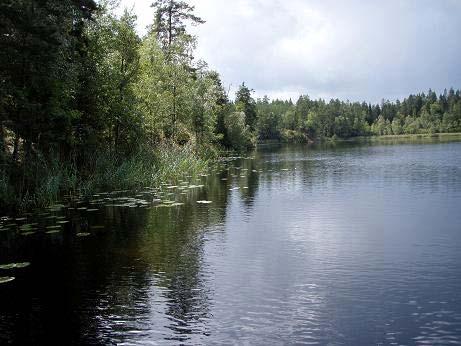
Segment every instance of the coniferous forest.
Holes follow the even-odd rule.
[[[438,95],[433,91],[409,96],[401,101],[374,104],[333,100],[311,100],[306,94],[295,101],[255,99],[251,87],[242,83],[233,101],[227,92],[218,72],[212,70],[193,54],[198,40],[187,30],[192,25],[202,25],[204,21],[187,2],[174,0],[157,0],[152,5],[152,24],[143,38],[137,32],[136,16],[127,10],[121,15],[116,15],[117,1],[71,0],[3,0],[0,4],[0,207],[5,208],[25,208],[50,204],[64,194],[85,194],[99,189],[132,188],[158,184],[186,172],[198,173],[223,150],[242,151],[254,147],[259,140],[273,139],[304,142],[332,138],[346,138],[358,136],[461,132],[461,96],[459,90],[449,89]]]

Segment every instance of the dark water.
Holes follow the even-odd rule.
[[[147,189],[136,196],[122,192],[96,196],[90,205],[83,203],[41,211],[41,215],[26,215],[27,220],[3,220],[0,232],[0,263],[31,262],[28,267],[0,271],[0,276],[16,277],[14,281],[0,284],[0,344],[34,345],[101,344],[109,345],[216,344],[262,345],[283,344],[356,345],[461,345],[461,142],[436,143],[370,144],[345,143],[323,147],[287,146],[262,146],[253,157],[229,162],[208,176],[174,184],[185,188],[163,188],[163,192]],[[155,207],[157,197],[185,203],[172,207]],[[71,221],[47,234],[59,221]],[[198,204],[196,200],[211,200],[212,204]],[[19,227],[27,222],[39,224]]]

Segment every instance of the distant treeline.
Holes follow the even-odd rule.
[[[397,100],[396,102],[384,101],[379,105],[355,102],[345,102],[337,99],[327,102],[323,100],[312,100],[307,96],[301,96],[295,104],[291,101],[270,100],[266,97],[256,101],[258,120],[258,134],[260,139],[282,139],[290,141],[302,141],[333,137],[346,138],[357,136],[382,135],[419,134],[452,132],[461,132],[461,98],[460,91],[452,88],[439,96],[433,91],[410,96],[402,101]]]
[[[152,5],[152,24],[143,38],[136,32],[136,16],[128,11],[116,16],[118,0],[1,0],[0,5],[0,206],[10,203],[45,204],[57,198],[62,191],[113,187],[118,184],[126,187],[143,186],[148,178],[152,184],[175,172],[165,167],[171,167],[182,173],[189,167],[202,167],[198,160],[215,154],[220,149],[244,150],[253,147],[258,139],[308,140],[326,137],[348,137],[362,135],[460,131],[461,107],[459,91],[451,90],[438,97],[433,92],[412,96],[400,103],[383,102],[381,106],[338,101],[314,101],[303,95],[295,105],[290,101],[255,100],[250,89],[244,83],[240,86],[234,102],[230,100],[218,74],[194,56],[196,38],[187,31],[187,26],[205,23],[184,0],[157,0]],[[173,165],[169,161],[182,158]]]

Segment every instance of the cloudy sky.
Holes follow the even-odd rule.
[[[431,89],[442,92],[445,87],[461,88],[461,0],[320,0],[189,0],[196,8],[196,13],[207,22],[194,30],[198,38],[198,57],[208,62],[210,68],[219,71],[225,84],[233,90],[243,81],[255,91],[256,98],[266,94],[273,98],[296,98],[301,94],[308,94],[314,98],[336,98],[363,101],[378,102],[383,98],[394,100],[410,94]],[[152,0],[122,0],[122,6],[133,7],[138,16],[140,34],[144,32],[147,25],[151,23],[153,17]]]

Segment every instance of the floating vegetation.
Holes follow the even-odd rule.
[[[78,237],[86,237],[91,235],[90,233],[82,232],[78,233],[75,235]]]
[[[200,200],[196,202],[199,204],[211,204],[212,202],[213,201],[204,200]]]
[[[90,228],[95,230],[98,229],[103,229],[106,227],[103,225],[98,225],[94,226],[91,226]]]
[[[70,222],[69,220],[60,220],[62,221],[57,221],[57,224],[66,224]]]
[[[0,284],[2,284],[10,282],[16,279],[14,278],[16,277],[0,277]]]
[[[170,208],[184,205],[184,203],[168,201],[165,202],[161,204],[156,205],[155,207],[160,208]],[[167,202],[172,202],[170,203],[165,203]]]
[[[53,205],[47,208],[49,210],[53,212],[59,211],[65,207],[64,205],[60,204],[55,204],[57,205]]]
[[[60,230],[52,230],[45,232],[45,233],[50,235],[59,233],[62,231]]]
[[[202,188],[205,186],[203,185],[190,185],[188,188],[191,189]]]
[[[50,226],[45,227],[50,230],[61,229],[61,225],[52,225]]]
[[[35,234],[36,234],[36,232],[30,231],[28,232],[24,232],[20,234],[23,236],[29,236]]]
[[[30,264],[30,262],[20,262],[18,263],[13,263],[0,265],[0,270],[5,270],[20,269],[28,267]]]
[[[19,227],[20,231],[30,231],[34,229],[33,225],[34,226],[38,224],[25,224]]]

